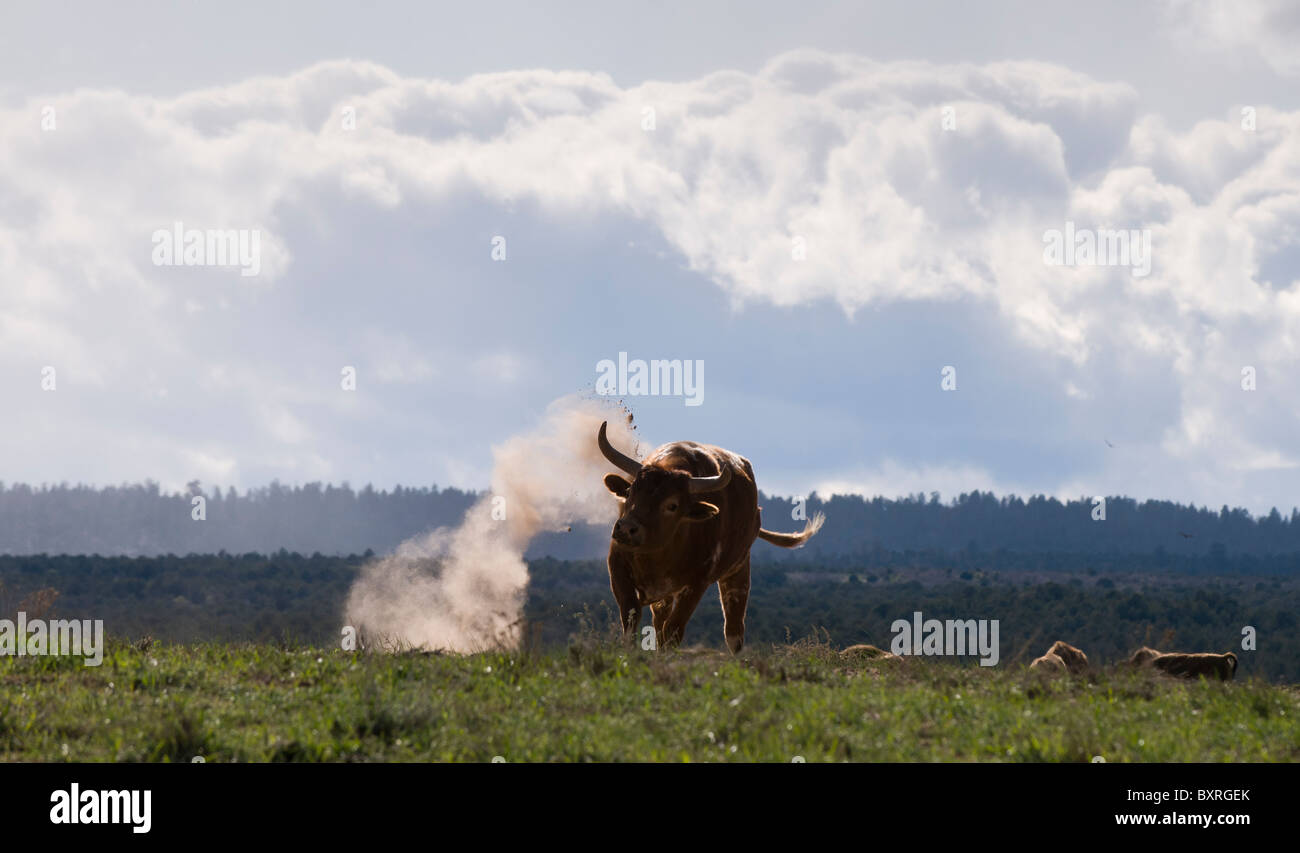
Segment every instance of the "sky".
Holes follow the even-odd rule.
[[[680,359],[705,366],[699,395],[625,396],[648,443],[693,438],[748,456],[764,491],[781,494],[1041,493],[1069,497],[1122,494],[1263,511],[1300,505],[1300,152],[1300,3],[768,3],[546,4],[123,4],[41,3],[6,12],[0,56],[0,481],[239,486],[318,481],[486,488],[495,446],[535,425],[553,399],[596,391],[602,361]],[[189,230],[242,234],[245,260],[184,248]]]

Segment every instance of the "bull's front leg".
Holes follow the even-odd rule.
[[[642,606],[633,582],[630,569],[623,561],[611,554],[608,563],[612,591],[619,611],[624,640],[636,638],[641,617]]]
[[[661,646],[672,647],[679,645],[683,639],[686,626],[711,582],[702,582],[677,593],[674,597],[670,611],[664,623],[662,634],[659,640]]]
[[[665,629],[667,621],[672,609],[672,599],[668,599],[651,603],[651,610],[652,622],[656,637],[656,648],[665,645]]]

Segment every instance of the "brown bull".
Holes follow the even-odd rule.
[[[1072,674],[1081,674],[1089,670],[1089,663],[1086,654],[1081,650],[1058,639],[1048,651],[1047,655],[1055,655],[1061,660],[1068,671]]]
[[[1053,652],[1050,651],[1042,656],[1033,660],[1029,666],[1030,669],[1038,670],[1048,672],[1064,674],[1068,672],[1067,666],[1063,659]]]
[[[1156,658],[1165,653],[1145,646],[1138,649],[1133,653],[1128,662],[1131,667],[1140,667],[1148,665]]]
[[[844,649],[839,653],[843,658],[878,660],[882,661],[889,660],[901,660],[898,655],[883,650],[873,645],[867,644],[857,644]]]
[[[762,530],[753,471],[749,460],[715,446],[682,441],[661,446],[641,463],[611,447],[603,423],[597,436],[603,456],[630,478],[611,473],[603,479],[606,486],[619,500],[619,517],[613,527],[608,562],[612,592],[618,605],[625,637],[637,633],[643,606],[650,606],[658,645],[669,646],[680,643],[686,625],[710,584],[717,583],[724,619],[724,635],[731,653],[738,653],[744,643],[744,622],[750,586],[750,548],[757,537],[786,549],[800,546],[818,531],[824,518],[819,514],[797,535]]]
[[[1214,678],[1224,681],[1232,680],[1235,675],[1238,661],[1234,653],[1230,652],[1225,654],[1201,653],[1174,653],[1160,654],[1150,661],[1150,665],[1159,670],[1174,676],[1191,679],[1195,679],[1199,677]]]
[[[1150,667],[1174,676],[1192,679],[1203,676],[1207,678],[1216,677],[1223,681],[1231,680],[1235,677],[1238,661],[1234,653],[1219,654],[1205,653],[1166,653],[1147,647],[1142,647],[1135,651],[1127,663],[1135,668]]]

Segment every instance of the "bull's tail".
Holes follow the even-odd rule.
[[[825,515],[819,511],[811,520],[807,522],[804,529],[798,533],[782,533],[774,532],[759,528],[758,537],[774,545],[785,548],[796,548],[801,546],[821,529],[825,520]]]

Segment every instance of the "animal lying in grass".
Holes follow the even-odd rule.
[[[1031,662],[1030,668],[1046,672],[1081,674],[1089,670],[1089,663],[1086,654],[1079,649],[1059,639],[1049,649],[1045,654]]]
[[[1055,673],[1066,674],[1068,670],[1064,661],[1057,655],[1049,651],[1049,652],[1040,657],[1033,660],[1030,665],[1030,669],[1048,673]]]
[[[1223,654],[1205,653],[1160,653],[1145,647],[1135,652],[1129,662],[1140,667],[1150,667],[1172,676],[1190,679],[1203,678],[1226,681],[1234,679],[1239,661],[1233,652]]]
[[[858,644],[845,648],[839,654],[845,658],[863,660],[869,659],[874,660],[898,660],[899,656],[869,644]]]
[[[1138,649],[1133,653],[1128,662],[1132,667],[1141,667],[1150,664],[1150,662],[1163,653],[1157,650],[1145,646]]]
[[[1174,653],[1161,655],[1152,660],[1152,665],[1157,669],[1172,675],[1186,678],[1215,677],[1223,681],[1231,680],[1235,677],[1238,661],[1234,653],[1229,652],[1225,654],[1203,653],[1186,654]]]
[[[1068,644],[1058,639],[1049,650],[1047,654],[1053,654],[1061,659],[1071,674],[1081,674],[1089,670],[1089,662],[1085,653],[1079,649]]]

